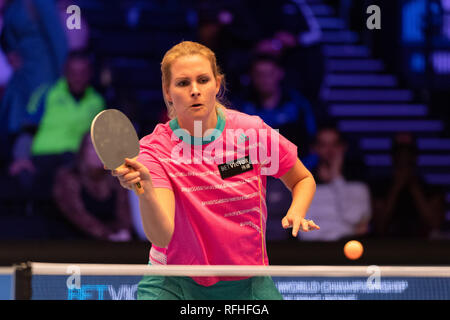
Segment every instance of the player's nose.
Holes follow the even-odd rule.
[[[198,86],[195,84],[193,84],[191,88],[191,97],[196,97],[200,95],[200,91]]]

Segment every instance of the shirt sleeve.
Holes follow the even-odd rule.
[[[140,142],[140,152],[138,156],[137,161],[141,163],[146,166],[150,173],[152,181],[153,187],[158,188],[165,188],[173,190],[170,180],[162,164],[158,159],[157,155],[157,151],[153,148],[152,149],[143,137]]]
[[[279,178],[289,171],[295,164],[297,160],[297,146],[290,141],[278,132],[278,130],[272,128],[262,121],[262,129],[259,134],[260,148],[260,159],[262,166],[261,174],[273,176],[275,178]]]

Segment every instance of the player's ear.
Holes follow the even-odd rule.
[[[171,103],[172,101],[171,96],[170,94],[167,86],[163,86],[163,92],[164,98],[167,103]]]
[[[223,77],[224,76],[217,76],[216,79],[216,97],[219,93],[221,88]]]

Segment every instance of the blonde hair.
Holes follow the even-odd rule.
[[[225,77],[217,64],[216,56],[212,50],[205,46],[199,43],[190,41],[184,41],[174,46],[166,52],[162,60],[161,66],[163,97],[168,111],[168,116],[171,120],[176,117],[175,111],[172,105],[167,100],[165,94],[165,88],[169,87],[171,79],[171,67],[175,60],[183,56],[200,55],[206,58],[210,63],[213,74],[215,79],[219,78],[221,83],[219,91],[216,97],[216,110],[219,108],[225,108],[225,99],[224,95],[226,90],[225,85]]]

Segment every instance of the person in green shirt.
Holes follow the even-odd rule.
[[[58,167],[72,161],[79,148],[83,136],[89,131],[91,122],[96,115],[104,109],[105,103],[100,94],[90,85],[92,73],[92,69],[89,56],[82,52],[71,52],[66,62],[64,76],[47,89],[35,92],[30,100],[28,107],[30,123],[38,123],[34,130],[27,130],[27,133],[20,136],[14,149],[14,160],[11,165],[9,172],[11,176],[26,175],[19,180],[28,180],[30,175],[33,182],[23,181],[27,185],[34,183],[39,183],[39,189],[42,189],[42,183],[50,183],[50,188],[53,177],[53,172]],[[38,191],[33,187],[33,192]]]

